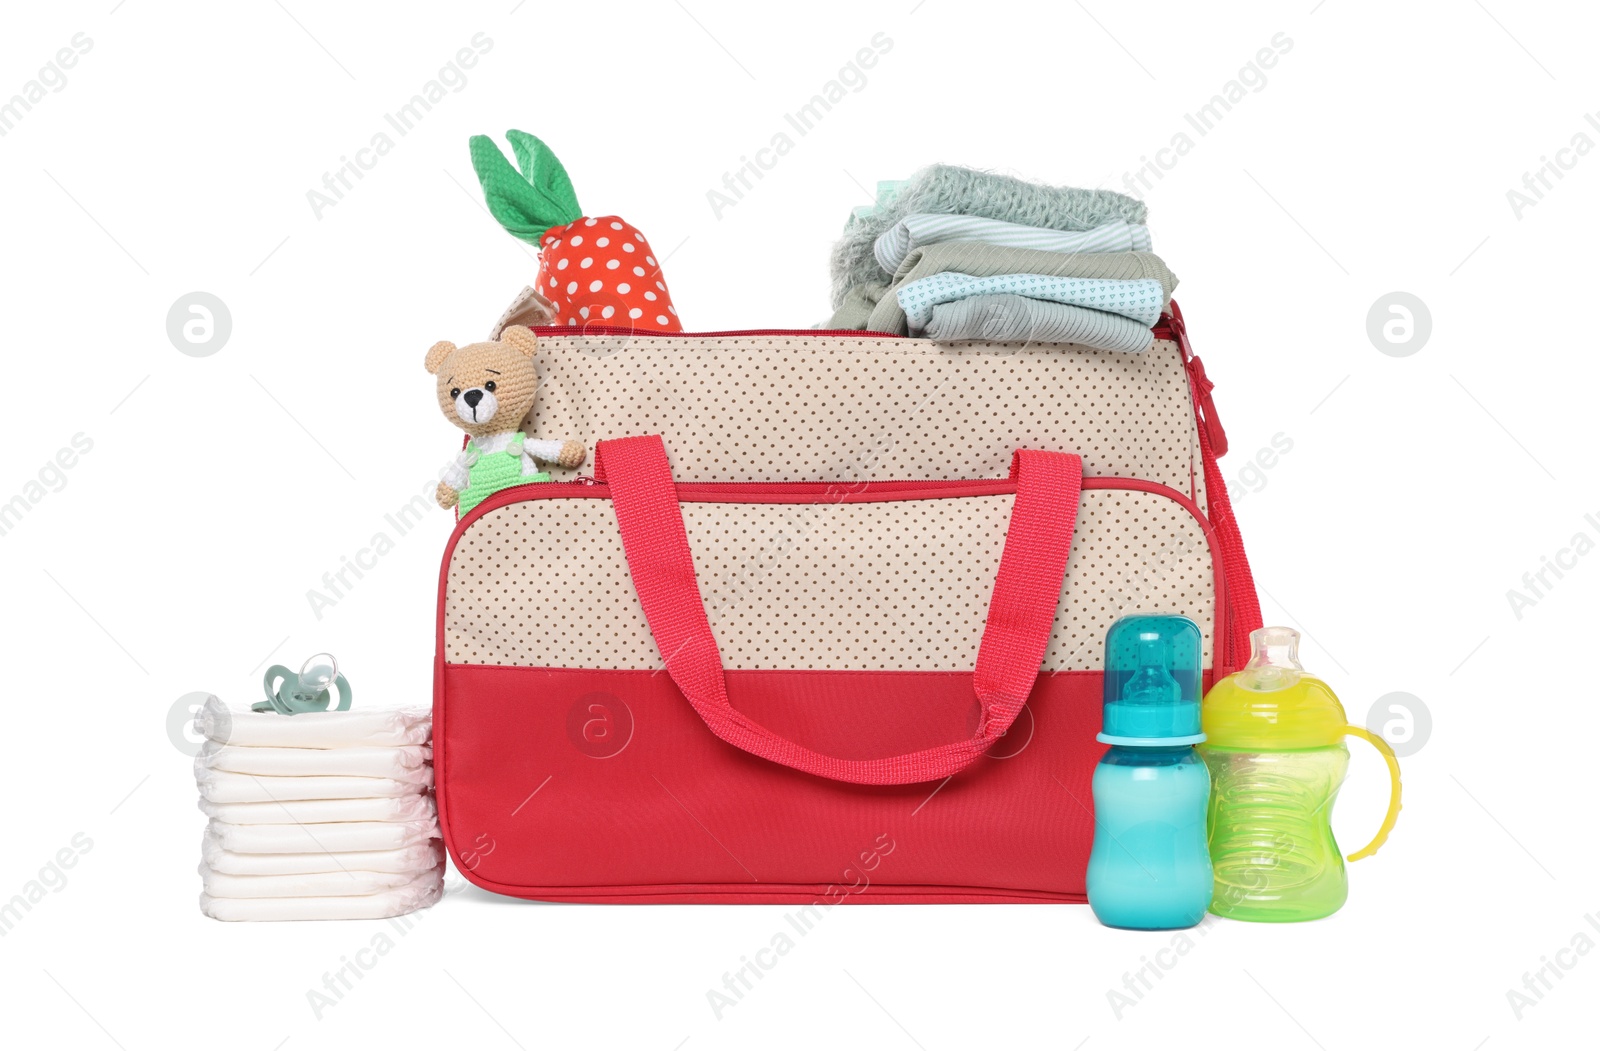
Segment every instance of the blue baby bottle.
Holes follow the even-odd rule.
[[[1210,790],[1209,770],[1192,747],[1201,740],[1202,636],[1195,622],[1179,615],[1138,615],[1118,618],[1107,634],[1102,731],[1096,740],[1111,746],[1096,768],[1092,782],[1095,830],[1087,874],[1087,897],[1096,917],[1107,926],[1136,929],[1176,929],[1194,926],[1205,916],[1213,894],[1213,875],[1207,846],[1206,815]]]

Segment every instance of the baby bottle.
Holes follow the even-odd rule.
[[[1348,857],[1351,862],[1375,853],[1389,835],[1400,809],[1400,775],[1397,759],[1383,738],[1349,723],[1340,702],[1326,683],[1305,673],[1297,658],[1298,633],[1290,628],[1268,627],[1251,633],[1252,655],[1245,668],[1215,684],[1204,700],[1202,720],[1207,742],[1198,750],[1210,769],[1213,787],[1208,818],[1209,841],[1216,882],[1210,910],[1221,916],[1255,921],[1294,921],[1320,918],[1336,912],[1346,900],[1348,878],[1329,822],[1335,796],[1346,774],[1349,753],[1343,738],[1349,734],[1368,740],[1384,755],[1392,781],[1388,812],[1374,840]]]
[[[1087,899],[1097,918],[1107,926],[1138,929],[1173,929],[1193,926],[1203,918],[1213,893],[1213,878],[1205,837],[1205,821],[1210,782],[1206,766],[1196,757],[1193,746],[1206,738],[1200,731],[1202,633],[1190,619],[1174,615],[1142,615],[1119,618],[1109,630],[1106,643],[1103,729],[1096,739],[1111,746],[1095,770],[1092,782],[1095,830],[1087,874]]]

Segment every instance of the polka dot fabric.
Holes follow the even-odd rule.
[[[583,217],[567,225],[551,227],[540,239],[539,291],[556,305],[558,312],[551,324],[579,328],[604,325],[663,332],[682,332],[682,327],[661,272],[661,262],[639,230],[615,216]]]
[[[974,665],[1014,498],[1003,495],[851,504],[759,504],[684,502],[681,508],[705,607],[727,668],[792,669],[970,671]],[[610,502],[596,497],[523,501],[487,513],[469,528],[454,549],[445,586],[444,658],[451,663],[578,668],[659,669],[661,659],[633,588]],[[1211,666],[1215,579],[1209,546],[1201,523],[1170,497],[1136,490],[1083,490],[1071,558],[1043,668],[1048,671],[1100,669],[1106,630],[1119,615],[1173,611],[1191,617],[1204,630],[1205,666]],[[551,549],[561,553],[557,562],[540,555]]]
[[[1145,354],[1133,355],[1066,344],[935,343],[930,340],[790,334],[725,337],[640,334],[628,336],[541,336],[536,362],[542,382],[529,433],[564,435],[593,447],[596,441],[628,435],[662,434],[675,476],[681,482],[821,481],[1004,478],[1017,448],[1076,452],[1083,457],[1085,476],[1121,476],[1165,484],[1208,508],[1189,382],[1177,343],[1158,339]],[[552,470],[559,480],[581,472]]]

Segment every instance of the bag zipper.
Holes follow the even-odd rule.
[[[644,336],[652,338],[723,338],[769,336],[796,337],[823,337],[889,339],[910,339],[915,337],[870,330],[767,328],[759,329],[672,332],[636,329],[625,326],[596,325],[574,326],[544,325],[531,327],[534,334],[543,337],[583,337]],[[1177,329],[1174,322],[1181,326],[1181,317],[1175,313],[1170,317],[1166,315],[1151,329],[1155,339],[1174,340]]]
[[[915,479],[812,482],[679,482],[675,486],[680,502],[789,503],[821,502],[858,503],[956,498],[1014,494],[1017,483],[1008,478],[972,479]],[[532,482],[513,485],[488,496],[456,524],[457,533],[487,512],[518,502],[550,498],[610,498],[609,484],[585,474],[566,481]],[[1212,526],[1191,497],[1166,485],[1141,479],[1115,476],[1084,477],[1082,489],[1116,489],[1140,491],[1171,498],[1191,513],[1209,533]]]
[[[671,332],[630,328],[626,326],[594,325],[575,326],[544,325],[530,327],[535,334],[542,337],[639,336],[654,338],[714,338],[765,336],[871,338],[880,339],[903,339],[912,338],[903,335],[866,330],[814,329],[785,329],[777,328],[761,329]]]
[[[1167,338],[1177,341],[1190,380],[1192,397],[1199,411],[1200,423],[1206,430],[1214,457],[1222,457],[1228,450],[1228,439],[1217,413],[1212,394],[1214,385],[1205,372],[1204,365],[1192,349],[1181,310],[1174,300],[1170,305],[1170,314],[1163,317],[1171,334]]]
[[[872,502],[888,499],[908,500],[1008,494],[1014,491],[1016,483],[1004,478],[989,479],[879,479],[850,482],[698,482],[675,483],[681,500],[708,502],[711,497],[728,497],[730,502],[800,502],[838,496],[845,502]],[[609,495],[609,484],[591,475],[581,475],[562,481],[523,483],[503,489],[482,501],[495,501],[497,506],[540,497],[536,490],[551,488],[608,489],[607,493],[564,493],[571,497],[590,495],[604,497]],[[513,493],[518,495],[504,500],[499,498]]]

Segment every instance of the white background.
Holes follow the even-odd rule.
[[[13,5],[0,38],[0,98],[16,91],[80,31],[93,47],[0,141],[5,346],[10,362],[0,499],[11,499],[80,431],[94,445],[1,541],[10,829],[0,859],[0,900],[19,892],[79,832],[94,845],[0,943],[0,1023],[14,1046],[313,1048],[397,1046],[816,1047],[1571,1047],[1593,1043],[1600,953],[1559,955],[1572,967],[1519,1019],[1506,998],[1600,914],[1600,856],[1593,838],[1597,555],[1583,556],[1518,616],[1506,594],[1583,532],[1600,541],[1593,430],[1597,361],[1589,329],[1599,159],[1563,153],[1573,168],[1519,216],[1506,194],[1574,139],[1600,104],[1591,6],[1489,1],[1187,4],[823,3],[449,4],[99,3]],[[432,478],[459,438],[440,418],[421,356],[435,339],[478,339],[536,265],[484,212],[466,154],[468,134],[535,130],[562,156],[589,213],[620,212],[652,239],[688,329],[809,325],[828,316],[826,249],[866,187],[936,161],[996,168],[1041,181],[1114,187],[1184,131],[1194,146],[1144,195],[1234,446],[1225,461],[1268,618],[1305,631],[1304,661],[1333,684],[1358,722],[1387,693],[1411,693],[1433,728],[1405,763],[1406,807],[1389,847],[1352,868],[1349,906],[1328,921],[1286,927],[1217,922],[1120,1018],[1106,996],[1174,938],[1105,930],[1080,906],[838,909],[719,1021],[705,995],[779,929],[783,908],[547,906],[452,892],[319,1021],[305,997],[381,929],[373,924],[219,925],[195,909],[200,828],[189,761],[167,736],[173,701],[194,689],[248,703],[264,665],[331,648],[368,704],[428,703],[437,558],[451,518],[436,511],[318,620],[305,596]],[[335,206],[315,216],[305,196],[480,31],[493,50]],[[893,50],[735,206],[716,218],[706,197],[880,31]],[[165,333],[168,307],[195,289],[221,296],[232,314],[232,338],[209,358],[180,355]],[[1423,299],[1432,337],[1409,357],[1381,354],[1366,333],[1369,308],[1397,289]],[[1184,122],[1281,31],[1293,47],[1207,136]],[[1381,768],[1360,745],[1334,826],[1351,850],[1381,816]],[[1280,433],[1293,448],[1257,473],[1246,465]]]

